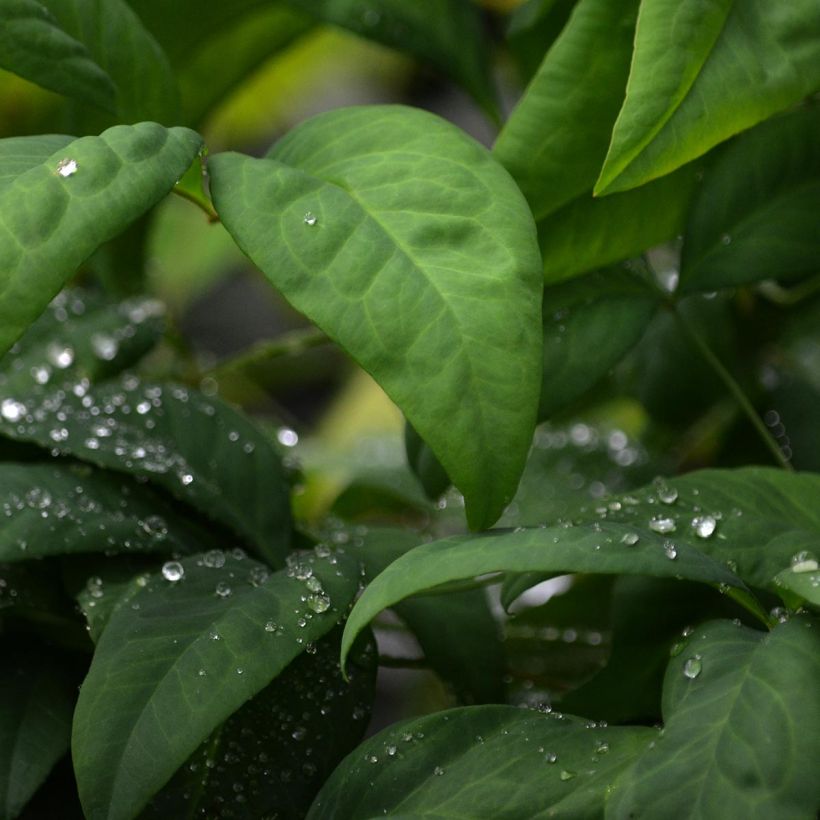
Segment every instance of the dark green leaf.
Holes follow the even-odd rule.
[[[537,221],[592,188],[605,155],[612,127],[622,100],[628,74],[638,4],[637,0],[579,0],[566,26],[547,53],[539,69],[502,130],[493,150],[496,157],[513,175],[527,198]]]
[[[820,575],[816,559],[809,557],[809,553],[802,557],[798,552],[798,560],[794,561],[791,567],[778,573],[774,580],[777,587],[788,590],[800,599],[815,607],[820,609]]]
[[[318,796],[308,816],[309,820],[339,818],[362,820],[383,816],[448,820],[496,820],[500,818],[601,817],[607,787],[657,735],[654,729],[639,727],[597,727],[579,719],[500,706],[484,706],[452,710],[398,724],[371,738],[343,762]]]
[[[271,441],[243,415],[223,402],[182,387],[145,384],[131,375],[119,381],[91,389],[47,391],[28,395],[24,400],[6,399],[0,406],[0,433],[14,439],[33,442],[97,465],[125,472],[151,481],[247,538],[273,565],[282,566],[290,535],[290,520],[288,491],[279,455]]]
[[[3,662],[0,666],[0,816],[9,820],[16,817],[45,779],[54,765],[68,751],[75,692],[75,686],[60,658],[52,652],[12,650],[3,646]]]
[[[743,583],[721,564],[700,552],[689,543],[679,543],[652,530],[646,519],[629,526],[604,521],[585,526],[563,527],[559,526],[509,532],[493,532],[478,536],[457,536],[417,547],[395,561],[367,587],[355,606],[346,625],[343,646],[343,657],[357,635],[377,613],[412,595],[444,583],[494,572],[520,572],[621,574],[625,573],[694,580],[742,589]]]
[[[201,146],[201,137],[186,129],[166,129],[152,122],[131,126],[117,126],[96,137],[77,139],[0,187],[0,351],[5,352],[45,307],[77,267],[100,245],[115,236],[164,196],[187,168]],[[35,138],[38,153],[42,146],[41,138]]]
[[[355,594],[358,575],[354,561],[325,552],[296,560],[289,570],[269,575],[265,567],[249,559],[223,553],[206,555],[166,564],[125,607],[115,610],[102,635],[75,712],[72,746],[75,768],[83,805],[89,820],[133,818],[207,736],[252,696],[258,693],[312,642],[324,635],[339,619]]]
[[[84,45],[66,33],[44,5],[36,0],[0,0],[0,66],[44,87],[113,112],[116,89],[110,77],[93,59]]]
[[[433,453],[409,422],[406,422],[404,440],[408,464],[420,483],[427,497],[432,500],[438,499],[451,484],[449,477]]]
[[[604,376],[642,336],[658,306],[658,297],[641,279],[625,270],[610,270],[581,278],[568,283],[547,288],[544,294],[544,365],[539,417],[545,420],[582,396]]]
[[[820,225],[815,207],[820,198],[820,148],[817,137],[820,132],[820,108],[812,106],[762,124],[741,136],[721,154],[699,191],[688,220],[681,262],[681,287],[686,290],[711,290],[767,279],[798,277],[817,272]]]
[[[578,0],[528,0],[514,10],[510,16],[506,34],[507,45],[520,68],[524,78],[528,82],[536,72],[545,54],[566,24],[568,18]]]
[[[815,772],[820,753],[820,643],[815,622],[796,618],[766,634],[719,620],[696,629],[681,653],[671,660],[665,681],[663,709],[666,721],[663,734],[620,779],[607,807],[607,818],[645,817],[649,818],[694,817],[746,820],[813,819],[820,801],[820,790]]]
[[[598,194],[627,190],[670,172],[702,154],[721,141],[800,101],[820,86],[820,19],[813,0],[795,0],[785,5],[762,0],[711,0],[642,0],[635,49],[624,104],[615,125],[607,157],[595,189]]]
[[[397,106],[341,109],[316,117],[290,132],[265,160],[224,153],[210,159],[211,191],[223,222],[239,244],[293,304],[337,341],[376,378],[430,446],[466,499],[468,520],[475,529],[492,525],[515,490],[531,439],[540,371],[539,265],[531,214],[511,179],[483,148],[448,123],[427,113]]]

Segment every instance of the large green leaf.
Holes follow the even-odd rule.
[[[499,818],[600,817],[608,785],[658,736],[656,730],[642,727],[599,727],[579,719],[501,706],[484,706],[452,710],[397,724],[370,739],[343,762],[317,797],[308,816],[309,820],[369,820],[374,817],[433,818],[452,820],[495,820]]]
[[[537,219],[541,219],[592,187],[605,155],[612,127],[622,100],[628,74],[638,0],[579,0],[566,26],[551,47],[521,100],[504,126],[493,149],[495,156],[508,168],[526,196]]]
[[[532,436],[540,375],[540,273],[531,214],[515,184],[485,149],[448,123],[426,112],[397,106],[338,109],[299,126],[274,147],[267,160],[226,153],[210,159],[211,189],[218,212],[236,241],[294,306],[335,339],[377,379],[428,443],[466,499],[468,520],[474,529],[491,525],[514,493]]]
[[[820,86],[820,20],[814,0],[795,0],[785,5],[762,0],[683,0],[643,0],[636,33],[635,48],[624,104],[614,128],[608,154],[595,189],[598,194],[627,190],[670,172],[702,154],[721,141],[800,101]]]
[[[582,396],[608,372],[642,336],[658,305],[658,296],[642,279],[625,269],[613,269],[547,288],[543,298],[544,326],[544,363],[539,418],[546,419]]]
[[[742,135],[722,153],[699,190],[688,219],[681,262],[681,287],[686,290],[712,290],[767,279],[798,277],[817,272],[820,228],[816,206],[820,198],[820,147],[817,136],[820,131],[820,107],[811,106],[762,124]]]
[[[663,734],[620,779],[607,806],[606,818],[713,818],[723,820],[790,820],[814,818],[820,801],[820,788],[815,774],[820,752],[820,640],[817,623],[797,618],[765,634],[721,620],[697,628],[681,652],[671,660],[666,676],[663,707],[666,721]]]
[[[94,60],[112,79],[116,87],[116,112],[118,121],[132,123],[144,120],[154,120],[171,126],[178,121],[179,103],[178,92],[168,59],[163,51],[125,0],[41,0],[68,34],[85,45]]]
[[[57,134],[42,134],[28,137],[13,137],[0,140],[0,191],[20,174],[40,164],[53,154],[71,142],[74,138],[69,136]]]
[[[204,555],[166,564],[131,601],[131,605],[115,610],[103,632],[75,711],[72,750],[80,793],[88,819],[131,820],[214,729],[287,667],[309,644],[324,635],[338,621],[356,592],[358,572],[354,561],[327,552],[302,556],[288,569],[271,575],[261,564],[229,554]]]
[[[56,762],[65,754],[69,746],[75,686],[65,667],[53,652],[25,650],[4,645],[3,662],[0,668],[0,817],[9,820],[16,817],[45,779]]]
[[[496,96],[490,73],[491,60],[478,9],[468,0],[383,0],[375,5],[369,0],[285,0],[294,8],[305,11],[319,20],[338,25],[381,43],[403,50],[447,74],[464,87],[489,114],[497,116]]]
[[[179,386],[144,384],[131,375],[89,390],[82,382],[78,389],[43,390],[18,398],[5,399],[0,406],[0,433],[18,441],[32,442],[100,466],[122,471],[156,484],[247,538],[273,565],[282,566],[290,535],[289,497],[281,460],[272,442],[246,416],[219,400]]]
[[[169,192],[201,148],[201,137],[184,128],[166,129],[154,123],[115,127],[96,137],[77,139],[0,187],[0,352],[5,352],[44,308],[78,266],[101,244],[114,237]]]
[[[36,393],[41,385],[59,386],[70,382],[72,388],[79,382],[85,390],[84,378],[92,382],[119,372],[135,363],[156,344],[164,330],[164,306],[156,300],[147,298],[134,298],[115,304],[109,303],[91,293],[75,290],[67,290],[58,294],[45,311],[5,355],[0,357],[0,389],[4,397],[24,399],[29,392]]]
[[[635,574],[686,579],[740,588],[744,585],[732,572],[688,543],[679,542],[652,530],[645,519],[630,526],[597,521],[587,526],[562,527],[558,526],[471,536],[456,536],[420,546],[397,559],[367,587],[355,606],[346,625],[343,646],[343,658],[357,635],[378,612],[410,596],[444,583],[494,572],[541,572],[558,574],[576,572],[607,574]]]
[[[598,199],[587,193],[583,194],[537,222],[539,241],[543,259],[545,281],[549,284],[637,255],[654,246],[682,235],[691,199],[703,171],[687,166],[678,171],[635,189]]]
[[[206,529],[182,517],[152,490],[129,480],[80,464],[51,463],[17,464],[3,461],[0,465],[0,513],[4,521],[0,534],[0,561],[7,562],[36,559],[52,555],[95,552],[171,552],[188,553],[203,550],[212,538]]]
[[[0,0],[0,66],[44,87],[95,105],[110,112],[114,110],[116,89],[110,77],[93,59],[84,45],[66,33],[44,5],[36,0]]]

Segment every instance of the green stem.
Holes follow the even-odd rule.
[[[221,377],[268,361],[279,357],[297,355],[310,349],[330,342],[329,337],[319,329],[311,327],[290,332],[272,340],[268,340],[257,344],[236,356],[218,363],[202,375],[218,380]]]
[[[667,303],[684,334],[715,372],[735,399],[742,410],[756,431],[779,465],[784,469],[790,471],[794,469],[756,411],[748,398],[736,381],[714,353],[700,336],[688,323],[672,303]]]

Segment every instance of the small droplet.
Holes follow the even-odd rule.
[[[560,781],[568,781],[576,777],[576,773],[570,770],[562,770],[560,773]]]
[[[222,568],[225,564],[226,558],[224,552],[219,549],[213,549],[205,553],[202,560],[204,566],[211,568]]]
[[[164,564],[161,571],[164,578],[173,583],[180,581],[184,576],[184,568],[180,562],[176,561],[169,561]]]
[[[265,627],[265,632],[275,632],[277,628],[277,624],[271,620],[266,622]]]
[[[0,414],[5,420],[13,423],[18,421],[26,414],[26,407],[21,403],[13,399],[4,399],[0,405]]]
[[[677,557],[677,550],[675,544],[668,541],[664,543],[664,552],[667,558],[674,561]]]
[[[437,776],[441,776],[445,774],[445,769],[439,766],[436,766],[433,771],[434,775]]]
[[[791,560],[791,568],[792,572],[797,573],[813,572],[818,570],[818,562],[815,556],[810,551],[801,551],[793,556]]]
[[[217,583],[215,590],[215,594],[217,597],[224,598],[230,597],[232,593],[232,590],[229,584],[223,581]]]
[[[180,475],[179,480],[183,485],[188,486],[193,483],[194,479],[192,475],[187,473]]]
[[[662,534],[667,534],[676,530],[676,523],[674,519],[669,517],[658,515],[649,520],[649,528],[655,532]]]
[[[621,539],[622,543],[628,546],[635,546],[639,541],[639,534],[632,532],[623,535]]]
[[[683,673],[686,678],[690,679],[694,679],[698,677],[702,670],[702,663],[700,655],[695,655],[685,661],[683,668]]]
[[[66,178],[71,176],[77,172],[78,168],[78,164],[76,160],[68,158],[63,158],[58,164],[56,169],[59,176]]]
[[[662,480],[656,480],[655,485],[656,491],[658,498],[662,503],[670,505],[675,503],[678,498],[678,490],[668,485]]]
[[[46,356],[51,364],[58,369],[65,369],[69,367],[73,364],[75,357],[74,351],[71,347],[53,342],[48,345],[46,352]]]
[[[295,431],[287,427],[282,427],[277,432],[277,439],[280,444],[286,447],[293,447],[297,445],[299,441],[299,436]]]
[[[731,244],[732,240],[732,239],[731,235],[727,234],[723,234],[721,237],[721,242],[723,245],[727,245]]]
[[[710,515],[698,516],[692,519],[691,525],[697,536],[704,539],[708,539],[714,534],[717,524],[716,519]]]
[[[304,214],[304,223],[309,226],[314,226],[318,223],[318,218],[311,212],[309,211]]]
[[[325,612],[330,608],[331,602],[327,596],[322,594],[311,594],[307,599],[307,605],[312,611],[318,614]]]
[[[547,763],[552,764],[556,763],[558,759],[557,753],[553,752],[549,752],[545,754],[545,759]]]

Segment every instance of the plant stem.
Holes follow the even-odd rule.
[[[674,304],[668,303],[671,310],[683,332],[700,353],[704,359],[712,368],[732,395],[779,465],[785,470],[792,471],[793,467],[760,417],[742,389],[711,349],[695,330],[687,323]]]
[[[322,331],[313,327],[309,327],[284,334],[276,339],[264,341],[253,346],[236,356],[218,363],[202,375],[218,380],[229,373],[243,370],[247,368],[279,357],[297,355],[310,349],[330,342],[329,337]]]

